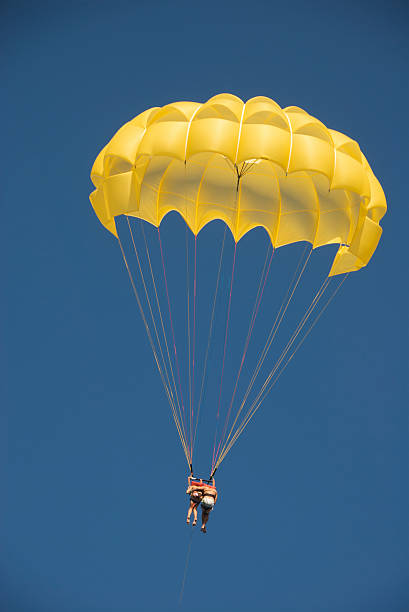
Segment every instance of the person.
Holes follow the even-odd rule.
[[[197,510],[198,506],[202,500],[204,492],[204,486],[196,483],[191,483],[192,478],[190,475],[188,478],[188,487],[186,492],[190,497],[190,504],[188,510],[186,523],[190,525],[190,520],[192,512],[194,516],[193,525],[194,527],[197,523],[197,517],[198,515]]]
[[[212,485],[204,485],[203,490],[203,496],[201,501],[202,513],[202,522],[201,530],[204,534],[207,532],[206,527],[207,522],[209,518],[210,513],[216,503],[218,494],[215,485],[215,480],[213,477],[212,481]]]

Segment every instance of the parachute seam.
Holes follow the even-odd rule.
[[[347,242],[350,243],[353,237],[354,232],[352,230],[352,204],[350,196],[348,190],[344,190],[349,207],[348,209],[349,217],[349,228],[348,233]]]
[[[290,131],[290,149],[289,154],[287,167],[286,172],[287,175],[289,170],[290,165],[292,152],[293,142],[293,131],[292,127],[291,122],[286,112],[283,109],[283,112],[285,115],[287,119],[289,125]]]
[[[317,207],[317,218],[314,237],[312,244],[313,248],[315,247],[316,240],[318,232],[320,221],[321,214],[320,211],[318,192],[317,191],[313,180],[311,176],[307,173],[306,173],[311,183],[314,195],[315,202]]]
[[[236,149],[235,160],[234,165],[238,164],[237,163],[237,160],[239,148],[241,134],[242,130],[242,126],[244,114],[246,103],[244,103],[240,120],[238,137]]]
[[[241,184],[240,177],[238,177],[237,182],[237,198],[236,219],[236,225],[235,232],[236,236],[234,237],[236,244],[237,242],[238,231],[239,221],[240,210],[241,194]]]
[[[161,188],[163,184],[166,175],[170,167],[175,160],[173,159],[172,158],[170,162],[164,171],[160,181],[158,187],[156,202],[156,206],[157,212],[156,210],[157,218],[157,227],[159,227],[159,201],[161,193]]]
[[[330,182],[329,192],[331,190],[335,177],[336,168],[337,160],[337,151],[334,143],[333,142],[334,154],[334,165],[332,178]]]
[[[199,202],[200,194],[205,174],[212,160],[213,156],[213,154],[206,163],[203,169],[203,171],[199,184],[195,200],[195,223],[194,232],[196,236],[197,234],[197,213]]]
[[[135,157],[134,164],[135,165],[138,158],[142,155],[139,151],[144,137],[147,131],[148,127],[148,126],[143,129],[143,133],[140,140]]]
[[[274,243],[277,243],[280,224],[282,212],[282,197],[280,184],[279,179],[275,170],[274,165],[272,165],[272,169],[275,179],[277,183],[278,191],[278,201],[279,207],[276,224],[274,240],[273,247],[276,248]]]
[[[186,159],[188,143],[188,139],[192,122],[197,112],[202,108],[203,104],[202,104],[193,112],[192,116],[189,121],[188,124],[185,143],[184,161],[186,164]]]

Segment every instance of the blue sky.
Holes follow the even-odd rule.
[[[9,612],[151,612],[176,610],[190,532],[184,523],[186,466],[115,240],[101,227],[89,204],[89,171],[98,151],[123,123],[149,107],[184,99],[201,101],[226,90],[244,99],[266,94],[283,106],[300,105],[328,125],[356,139],[383,185],[389,208],[380,245],[368,267],[350,277],[218,473],[220,499],[210,521],[208,535],[194,533],[182,609],[248,612],[402,612],[408,609],[408,383],[407,202],[408,10],[404,2],[279,3],[254,1],[250,3],[40,2],[2,2],[1,17],[3,103],[2,258],[2,343],[1,480],[3,493],[0,558],[0,609]],[[214,420],[215,383],[211,383],[199,434],[198,459],[206,471]],[[169,239],[178,220],[171,219],[163,229],[169,267],[176,270],[181,255]],[[237,325],[247,295],[236,284],[233,295],[232,325]],[[255,266],[261,265],[262,240],[256,232],[246,245]],[[238,266],[244,286],[253,276],[239,258]],[[284,250],[274,278],[285,279],[286,259]],[[220,234],[216,225],[202,240],[211,244]],[[173,297],[178,293],[178,275],[170,272]],[[326,264],[322,254],[315,259],[317,277]],[[268,325],[267,311],[261,311],[260,326]]]

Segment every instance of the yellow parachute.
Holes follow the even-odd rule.
[[[230,230],[234,240],[234,253],[225,320],[224,345],[217,406],[217,424],[222,403],[226,405],[226,417],[220,437],[216,426],[211,467],[212,476],[342,284],[345,276],[311,324],[311,318],[333,277],[358,270],[369,262],[378,244],[382,231],[379,223],[386,211],[385,196],[358,144],[347,136],[329,128],[302,109],[292,106],[283,109],[269,97],[256,97],[244,102],[236,96],[224,93],[213,97],[203,104],[184,101],[146,110],[120,128],[99,154],[92,168],[91,179],[96,188],[90,195],[92,206],[101,223],[118,238],[118,218],[125,215],[141,283],[135,280],[121,240],[119,244],[189,467],[192,473],[193,453],[208,363],[210,346],[225,243],[226,230],[222,243],[201,382],[200,386],[195,378],[196,330],[196,274],[197,234],[213,220],[222,220]],[[329,273],[282,350],[262,384],[258,384],[265,360],[310,257],[300,261],[279,309],[234,418],[232,412],[245,359],[275,250],[279,247],[298,242],[309,242],[309,251],[325,245],[339,245]],[[257,226],[264,228],[269,236],[268,249],[236,379],[230,401],[224,403],[223,389],[237,244],[244,235]],[[166,272],[170,259],[164,259],[160,231],[161,220],[172,211],[177,211],[194,235],[194,274],[189,271],[188,233],[186,229],[187,279],[194,275],[193,290],[187,287],[186,318],[188,346],[184,379],[177,350]],[[157,227],[163,275],[162,291],[155,278],[153,262],[141,222],[142,242],[135,240],[130,221],[133,217]],[[145,245],[148,270],[144,275],[139,244]],[[160,305],[160,292],[167,301],[166,317]],[[203,299],[201,305],[212,304],[212,299]],[[252,389],[260,389],[252,398]]]
[[[345,135],[330,129],[305,111],[294,106],[283,109],[269,97],[255,97],[244,103],[237,96],[220,93],[203,104],[192,102],[177,102],[145,111],[123,126],[99,154],[92,169],[91,177],[96,189],[90,197],[94,209],[102,224],[116,236],[115,217],[122,214],[140,218],[158,226],[169,211],[178,211],[196,236],[209,221],[220,219],[226,222],[237,242],[247,232],[258,226],[265,227],[275,248],[298,241],[309,241],[315,248],[330,244],[341,244],[329,275],[355,271],[366,265],[375,251],[382,231],[379,222],[386,211],[385,196],[358,144]]]

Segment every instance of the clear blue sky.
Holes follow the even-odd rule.
[[[389,205],[380,246],[368,267],[350,278],[218,474],[221,495],[206,536],[195,532],[182,609],[246,612],[400,612],[409,610],[408,497],[408,321],[407,258],[408,10],[405,2],[182,2],[2,2],[0,18],[2,92],[2,335],[1,482],[0,610],[7,612],[166,612],[176,609],[190,531],[184,523],[186,467],[115,241],[99,224],[89,204],[89,171],[97,153],[120,125],[149,107],[184,99],[202,101],[224,90],[245,98],[267,94],[282,106],[301,105],[329,126],[356,138],[383,185]],[[214,420],[214,405],[207,404],[203,412]],[[169,266],[178,255],[168,250]]]

